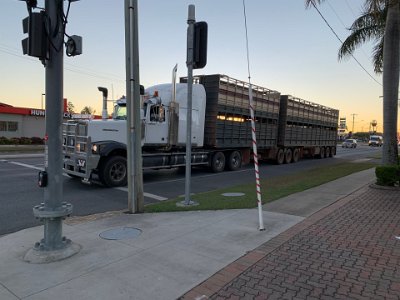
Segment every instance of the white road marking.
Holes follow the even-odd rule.
[[[28,168],[42,171],[45,169],[38,167],[22,163],[9,161],[10,164],[12,164]],[[167,198],[149,193],[144,193],[144,196],[150,198],[160,201],[164,201],[169,199]],[[123,191],[128,192],[128,188],[124,187],[118,187],[114,189]],[[63,173],[63,176],[69,177],[67,174]],[[5,161],[7,160],[3,160],[1,161]]]
[[[26,164],[17,162],[10,161],[9,163],[12,164],[28,168],[33,169],[39,170],[42,171],[45,169],[43,168],[42,168]]]
[[[160,201],[164,201],[169,199],[161,196],[160,196],[149,193],[144,192],[143,195],[146,197],[154,199]],[[115,189],[126,192],[128,192],[128,188],[126,187],[115,187],[117,188],[113,188]]]

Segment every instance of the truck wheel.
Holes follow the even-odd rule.
[[[216,173],[221,172],[224,170],[225,166],[225,156],[223,152],[217,152],[212,156],[211,167],[212,171]]]
[[[320,147],[320,153],[318,157],[321,158],[325,158],[325,148],[324,147]]]
[[[293,158],[293,163],[295,163],[299,160],[300,152],[298,148],[296,148],[296,150],[295,148],[293,152],[293,156],[292,160]]]
[[[276,159],[276,163],[279,165],[283,163],[285,158],[285,154],[283,149],[281,148],[280,148],[277,153]]]
[[[336,154],[336,147],[334,146],[332,147],[331,148],[331,152],[330,153],[331,157],[335,156]]]
[[[285,157],[284,162],[287,164],[291,163],[292,159],[292,151],[291,149],[287,149],[285,153]]]
[[[330,147],[326,147],[325,150],[325,156],[326,158],[331,157],[332,157],[330,149]]]
[[[233,171],[238,170],[241,166],[242,160],[241,153],[238,151],[232,151],[229,155],[227,163],[227,165],[226,165],[228,170]]]
[[[108,187],[125,186],[127,183],[127,161],[125,157],[119,156],[113,156],[102,162],[102,163],[99,169],[99,177],[102,183]]]

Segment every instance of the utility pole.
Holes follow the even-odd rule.
[[[137,0],[125,0],[125,35],[126,57],[126,87],[127,119],[127,146],[128,186],[128,211],[131,213],[140,213],[144,212],[143,184],[142,169],[141,131],[140,108],[141,110],[140,95],[139,72],[138,26],[138,9]]]
[[[354,135],[354,130],[355,116],[359,114],[353,114],[355,113],[351,114],[353,118],[352,121],[352,132]]]
[[[63,22],[62,18],[63,14],[63,0],[45,0],[45,10],[48,20],[47,37],[50,41],[50,45],[48,49],[49,53],[48,59],[45,60],[46,104],[46,118],[45,155],[45,171],[39,172],[39,186],[44,188],[44,202],[34,207],[33,212],[34,216],[44,222],[44,238],[25,254],[24,259],[32,263],[47,263],[57,261],[71,256],[79,252],[81,247],[77,244],[73,243],[68,239],[62,235],[62,220],[72,213],[72,205],[62,201],[63,189],[63,181],[62,168],[63,164],[62,155],[62,134],[63,84],[63,49],[64,29],[61,25]]]

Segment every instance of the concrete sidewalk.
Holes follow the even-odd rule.
[[[63,231],[66,237],[82,246],[81,251],[73,257],[52,264],[30,264],[21,259],[28,249],[43,237],[43,227],[30,228],[0,238],[0,299],[147,299],[176,299],[203,282],[218,271],[302,221],[308,216],[351,193],[356,196],[374,179],[373,170],[367,170],[276,201],[264,206],[263,214],[266,231],[258,231],[258,214],[256,209],[131,215],[119,214],[91,221],[65,223]],[[110,229],[132,227],[142,230],[137,238],[116,240],[105,240],[98,235]]]
[[[234,299],[376,299],[400,299],[400,188],[388,189],[371,185],[364,187],[324,208],[230,264],[184,295],[180,300],[195,299],[211,299],[215,300]]]

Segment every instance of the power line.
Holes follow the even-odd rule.
[[[344,43],[335,31],[331,26],[323,15],[317,7],[313,1],[311,1],[311,3],[318,13],[335,36],[341,43],[342,44]],[[357,59],[353,54],[350,54],[351,56],[357,63],[367,74],[367,75],[377,83],[382,86],[382,84],[375,79],[366,69]]]
[[[76,66],[72,64],[66,63],[64,64],[71,67],[67,68],[69,67],[64,67],[64,69],[71,72],[80,74],[85,75],[91,77],[105,79],[113,81],[117,81],[124,82],[126,81],[118,76],[110,73],[107,73],[101,72],[106,75],[99,75],[98,71]],[[0,52],[17,57],[18,58],[28,60],[33,62],[37,62],[37,59],[34,58],[29,56],[25,56],[15,53],[16,49],[0,43]]]
[[[352,13],[355,18],[356,16],[356,15],[352,8],[348,2],[349,1],[345,0],[345,2],[347,5],[349,9]]]
[[[345,25],[343,21],[340,17],[339,15],[334,8],[330,3],[330,1],[326,0],[326,1],[331,9],[334,13],[340,22],[346,30],[349,30],[349,28]],[[365,57],[369,59],[369,57],[366,52],[365,52],[363,48],[359,49],[361,50]],[[354,18],[356,18],[356,17],[352,9],[350,8],[352,7],[349,7],[351,11],[353,14]],[[348,4],[347,1],[346,3]]]
[[[329,1],[326,1],[329,6],[334,13],[335,15],[343,26],[345,28],[347,28],[343,21],[340,17],[336,11],[330,3]]]

